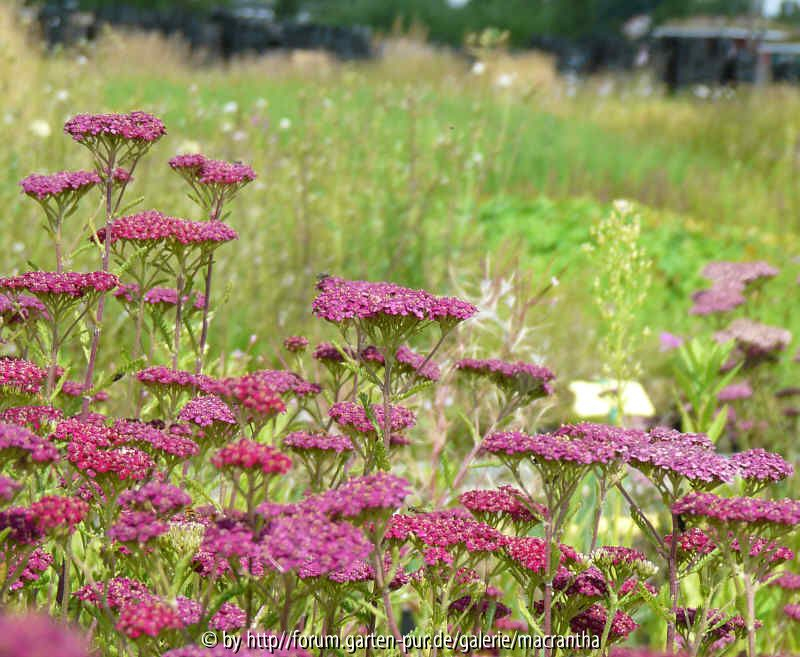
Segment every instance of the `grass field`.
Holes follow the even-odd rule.
[[[251,163],[261,177],[237,202],[230,219],[242,236],[219,273],[230,300],[212,325],[213,344],[222,351],[247,348],[256,333],[255,350],[264,353],[306,319],[314,278],[320,272],[447,287],[462,279],[479,281],[488,258],[495,272],[518,269],[536,290],[559,273],[553,301],[537,314],[545,358],[567,378],[597,374],[584,326],[594,326],[582,246],[614,197],[639,203],[645,227],[643,242],[656,264],[654,289],[642,314],[642,327],[652,330],[651,350],[656,351],[658,331],[691,332],[688,294],[704,285],[697,273],[708,260],[766,258],[784,271],[772,288],[778,300],[793,291],[800,191],[794,179],[800,162],[800,93],[793,89],[745,90],[709,101],[688,94],[666,99],[645,80],[592,80],[576,88],[552,75],[546,57],[492,55],[480,76],[458,57],[408,47],[389,59],[345,66],[314,55],[200,66],[177,44],[143,36],[111,35],[89,49],[45,54],[5,17],[0,85],[4,97],[1,196],[6,247],[0,259],[6,272],[42,258],[42,251],[25,240],[38,209],[20,194],[16,182],[30,171],[87,166],[86,155],[61,133],[62,121],[75,112],[141,108],[162,115],[170,132],[141,165],[131,194],[142,199],[138,209],[156,208],[179,215],[192,213],[175,177],[167,175],[166,160],[179,151],[196,150]],[[579,334],[584,358],[573,358],[571,327]],[[784,324],[784,310],[766,308],[764,319]],[[88,257],[85,244],[75,258]]]

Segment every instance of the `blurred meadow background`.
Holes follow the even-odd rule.
[[[321,329],[307,321],[316,278],[321,273],[380,280],[492,299],[485,352],[514,356],[506,316],[530,303],[524,314],[527,353],[551,365],[563,385],[576,378],[592,379],[600,374],[599,342],[602,332],[593,298],[590,228],[607,214],[614,198],[631,200],[642,218],[641,244],[654,263],[652,286],[636,317],[649,394],[669,402],[673,394],[658,379],[665,357],[658,348],[661,331],[690,336],[708,321],[689,317],[690,293],[707,286],[698,273],[709,260],[766,260],[782,270],[760,303],[760,320],[800,333],[800,323],[787,302],[796,292],[800,190],[800,90],[791,86],[682,91],[670,96],[647,71],[580,77],[559,75],[550,54],[476,44],[456,50],[429,45],[424,26],[412,24],[376,36],[377,58],[346,63],[320,52],[293,52],[212,62],[176,38],[106,28],[93,42],[48,50],[37,35],[37,24],[6,2],[0,9],[1,173],[2,270],[11,274],[48,258],[46,242],[28,239],[40,221],[38,208],[20,193],[18,181],[30,172],[86,167],[88,157],[61,132],[64,120],[78,112],[146,110],[163,118],[169,131],[136,173],[130,198],[140,197],[136,210],[155,208],[191,219],[193,210],[177,176],[168,175],[167,160],[177,153],[201,151],[215,157],[251,163],[260,177],[235,203],[229,219],[242,237],[219,262],[219,287],[226,295],[211,327],[213,354],[223,359],[261,355],[272,359],[284,335]],[[89,244],[76,244],[75,265],[92,256]],[[789,383],[795,372],[788,358],[782,376]]]

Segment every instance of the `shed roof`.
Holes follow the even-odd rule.
[[[713,38],[746,39],[755,38],[761,41],[775,42],[788,40],[794,36],[792,30],[782,25],[760,20],[754,22],[751,17],[695,17],[684,20],[667,22],[656,28],[653,32],[654,38]]]

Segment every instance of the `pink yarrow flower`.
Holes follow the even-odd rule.
[[[162,121],[150,114],[140,111],[134,111],[127,114],[79,114],[67,121],[64,128],[65,133],[69,134],[75,141],[90,144],[95,141],[104,139],[112,141],[117,140],[151,143],[156,141],[166,134],[166,130]]]
[[[83,171],[66,171],[48,175],[32,174],[23,179],[20,183],[24,194],[41,201],[55,197],[62,197],[69,194],[81,195],[96,185],[101,184],[101,179],[95,172]]]
[[[222,448],[212,459],[213,465],[219,469],[257,470],[269,475],[284,474],[291,468],[291,460],[288,456],[269,446],[246,439],[242,439],[237,442]]]
[[[24,290],[40,298],[53,295],[60,296],[66,296],[78,299],[92,293],[101,293],[114,289],[119,283],[118,277],[113,274],[100,271],[88,273],[68,272],[61,273],[36,271],[32,271],[13,277],[0,278],[0,289],[15,291]]]

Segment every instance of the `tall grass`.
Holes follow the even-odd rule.
[[[638,80],[621,81],[612,92],[606,80],[577,87],[553,75],[550,61],[539,56],[492,55],[479,75],[457,56],[418,49],[414,56],[397,54],[368,64],[338,64],[320,56],[244,59],[225,66],[189,53],[181,43],[144,35],[107,33],[97,44],[46,54],[4,6],[0,12],[0,89],[3,93],[0,159],[0,226],[6,247],[0,254],[0,268],[8,272],[42,260],[44,246],[25,240],[37,218],[35,206],[21,197],[16,182],[33,169],[86,167],[88,163],[60,131],[64,119],[78,111],[146,109],[163,117],[170,133],[152,152],[153,165],[137,177],[132,191],[163,211],[191,217],[192,206],[166,172],[166,160],[179,151],[201,150],[211,156],[249,162],[261,175],[227,220],[241,233],[235,257],[224,259],[219,275],[229,301],[221,308],[211,330],[216,353],[248,348],[256,332],[256,350],[265,354],[306,315],[316,275],[324,272],[442,288],[455,278],[480,277],[483,259],[522,255],[522,271],[546,281],[556,270],[551,263],[575,255],[588,228],[577,215],[548,215],[545,225],[553,245],[548,257],[534,257],[544,235],[523,212],[510,212],[502,222],[484,220],[499,204],[524,205],[543,194],[556,199],[581,196],[597,215],[611,199],[625,197],[643,204],[644,239],[657,241],[655,295],[648,323],[664,329],[685,312],[684,300],[669,291],[678,279],[681,296],[711,253],[699,243],[730,257],[777,257],[795,247],[800,191],[797,183],[800,95],[795,89],[775,89],[753,95],[744,90],[710,101],[692,95],[666,99]],[[559,319],[566,313],[592,344],[592,319],[584,309],[588,275],[578,259],[563,274],[557,305],[541,313],[551,360],[573,374],[592,374],[593,360],[582,361],[580,373],[566,346],[575,344]],[[694,235],[684,262],[674,265],[686,241],[668,242],[687,233]],[[577,217],[581,229],[571,237],[558,231]],[[73,265],[81,266],[87,245],[79,246]]]

